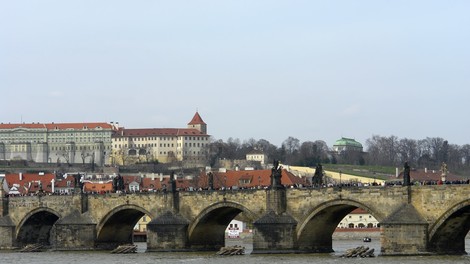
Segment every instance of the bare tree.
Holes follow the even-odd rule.
[[[285,151],[286,159],[285,163],[290,164],[291,164],[296,161],[298,153],[300,146],[300,141],[296,138],[292,137],[288,137],[282,144],[282,146]]]

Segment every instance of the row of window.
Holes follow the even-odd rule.
[[[136,148],[157,147],[157,144],[129,144],[129,147],[132,148]],[[208,145],[208,143],[201,143],[197,142],[199,143],[185,143],[185,147],[203,147]],[[161,148],[174,148],[174,143],[160,143],[159,146]],[[121,147],[127,148],[128,145],[126,144],[116,144],[115,143],[114,148],[117,149],[123,148]],[[181,147],[181,143],[178,143],[178,147]]]
[[[374,224],[373,223],[369,223],[366,225],[362,223],[360,223],[356,225],[352,223],[351,223],[346,226],[349,228],[374,228],[379,226],[374,226]],[[340,229],[341,228],[347,227],[345,226],[340,225]]]
[[[74,148],[72,148],[69,146],[65,146],[51,147],[51,151],[66,150],[72,150],[76,151],[87,150],[92,150],[105,149],[110,150],[110,146],[104,146],[104,148],[101,148],[101,146],[97,145],[93,146],[78,146]]]
[[[130,141],[128,140],[135,141],[153,141],[157,140],[164,141],[174,141],[178,139],[178,137],[137,137],[123,138],[119,137],[114,139],[116,140],[114,141]],[[208,139],[208,137],[185,137],[185,140],[194,141],[207,141]]]

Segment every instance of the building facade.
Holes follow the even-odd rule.
[[[352,212],[342,219],[343,220],[339,223],[338,228],[376,228],[380,227],[378,222],[375,217],[374,217],[366,211],[360,208],[358,208],[352,211]]]
[[[112,147],[111,164],[120,165],[126,165],[137,162],[152,162],[157,161],[163,163],[167,163],[181,161],[199,163],[204,163],[206,158],[206,149],[210,142],[210,137],[207,133],[207,125],[202,119],[197,111],[193,118],[188,124],[187,128],[150,128],[132,129],[118,128],[112,136]]]
[[[104,165],[109,158],[111,151],[111,136],[113,132],[113,125],[106,123],[51,123],[45,124],[37,123],[23,124],[0,124],[0,160],[22,160],[31,161],[39,163],[64,163],[68,164],[79,163],[94,163],[101,166]]]
[[[267,155],[262,152],[263,151],[254,150],[246,154],[246,160],[251,161],[257,161],[261,163],[261,165],[265,165],[267,162]]]

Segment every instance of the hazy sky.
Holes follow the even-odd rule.
[[[197,109],[208,126],[208,132],[217,139],[265,139],[278,146],[290,136],[306,141],[325,140],[330,147],[341,136],[353,138],[363,143],[373,135],[415,139],[440,137],[459,145],[470,143],[470,0],[416,1],[412,0],[276,1],[246,0],[181,1],[57,0],[0,0],[0,122],[104,122],[116,121],[128,128],[185,128]]]

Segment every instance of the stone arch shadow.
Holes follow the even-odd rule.
[[[133,243],[133,231],[134,227],[141,218],[146,215],[152,217],[152,213],[137,205],[129,204],[127,205],[123,205],[116,207],[111,210],[101,219],[96,227],[96,234],[97,234],[95,246],[100,249],[112,249],[122,244],[128,244]]]
[[[51,239],[52,229],[55,223],[61,218],[61,214],[49,208],[44,207],[40,207],[33,210],[29,212],[23,218],[18,225],[18,228],[15,235],[16,237],[15,241],[17,247],[23,247],[29,244],[40,244],[47,247],[51,245]]]
[[[191,249],[202,251],[215,251],[220,249],[225,243],[225,230],[230,222],[239,214],[243,212],[243,217],[252,222],[256,219],[256,215],[241,204],[233,202],[219,202],[208,207],[203,210],[200,213],[188,227],[188,239]]]
[[[313,208],[299,224],[296,229],[297,237],[297,247],[300,252],[313,253],[328,253],[333,252],[332,236],[338,225],[342,219],[356,208],[362,208],[371,214],[380,222],[385,217],[376,212],[370,207],[363,203],[352,200],[344,199],[338,199],[323,203]]]
[[[428,251],[439,254],[450,254],[457,255],[468,254],[465,250],[465,238],[470,230],[470,199],[456,204],[439,217],[434,224],[429,227],[429,234]]]

